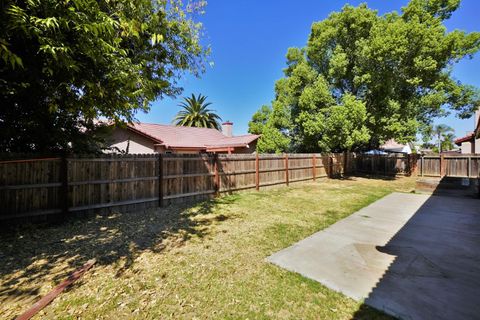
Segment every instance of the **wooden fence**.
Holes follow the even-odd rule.
[[[360,173],[387,175],[414,175],[432,177],[445,177],[468,178],[480,178],[480,155],[476,154],[441,155],[405,155],[401,154],[379,155],[370,155],[360,154],[355,156],[356,162],[355,172]]]
[[[113,208],[120,210],[135,210],[161,206],[168,203],[189,200],[195,200],[215,195],[248,189],[259,189],[271,186],[296,182],[343,174],[346,165],[348,173],[355,170],[354,154],[333,154],[327,155],[313,154],[257,155],[197,155],[149,154],[147,155],[111,155],[99,157],[78,157],[33,159],[0,161],[0,220],[51,215],[96,212]]]
[[[394,154],[382,155],[377,155],[359,154],[355,156],[355,172],[360,173],[395,176],[398,175],[409,175],[414,174],[415,169],[416,157],[415,155]]]
[[[96,212],[113,208],[120,211],[135,210],[161,206],[170,203],[202,199],[206,197],[248,189],[258,189],[327,177],[333,177],[348,174],[362,173],[386,175],[408,175],[416,172],[420,175],[437,176],[479,177],[480,156],[426,156],[421,158],[404,155],[392,155],[384,156],[344,153],[338,154],[230,155],[184,155],[166,154],[128,155],[111,155],[99,157],[78,157],[33,159],[0,161],[0,220],[41,216]]]
[[[417,172],[419,176],[442,177],[446,176],[449,177],[472,178],[480,178],[480,155],[460,155],[425,156],[420,157],[417,162]]]

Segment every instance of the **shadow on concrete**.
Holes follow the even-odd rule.
[[[389,241],[383,246],[376,246],[377,251],[393,256],[393,261],[364,301],[364,303],[353,317],[355,319],[363,319],[368,305],[401,319],[478,319],[480,312],[479,296],[480,280],[480,200],[472,197],[460,197],[444,196],[443,190],[433,190],[433,194],[426,201]]]
[[[416,191],[424,193],[430,193],[434,195],[452,196],[474,198],[480,198],[480,192],[479,185],[480,179],[476,178],[443,177],[418,177],[416,183]]]

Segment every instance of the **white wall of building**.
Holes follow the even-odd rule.
[[[471,152],[471,150],[472,146],[470,142],[462,142],[461,145],[461,153],[464,154],[470,154]]]

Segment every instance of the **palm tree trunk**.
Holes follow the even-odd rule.
[[[442,152],[441,147],[441,136],[442,135],[438,134],[438,149],[440,154]]]

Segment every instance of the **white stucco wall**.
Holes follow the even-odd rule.
[[[154,143],[150,140],[142,136],[128,130],[119,128],[115,128],[109,139],[109,146],[113,148],[118,148],[122,152],[126,152],[128,144],[128,154],[135,154],[154,153]]]
[[[472,146],[471,142],[462,142],[461,145],[461,154],[468,154],[472,153]]]

